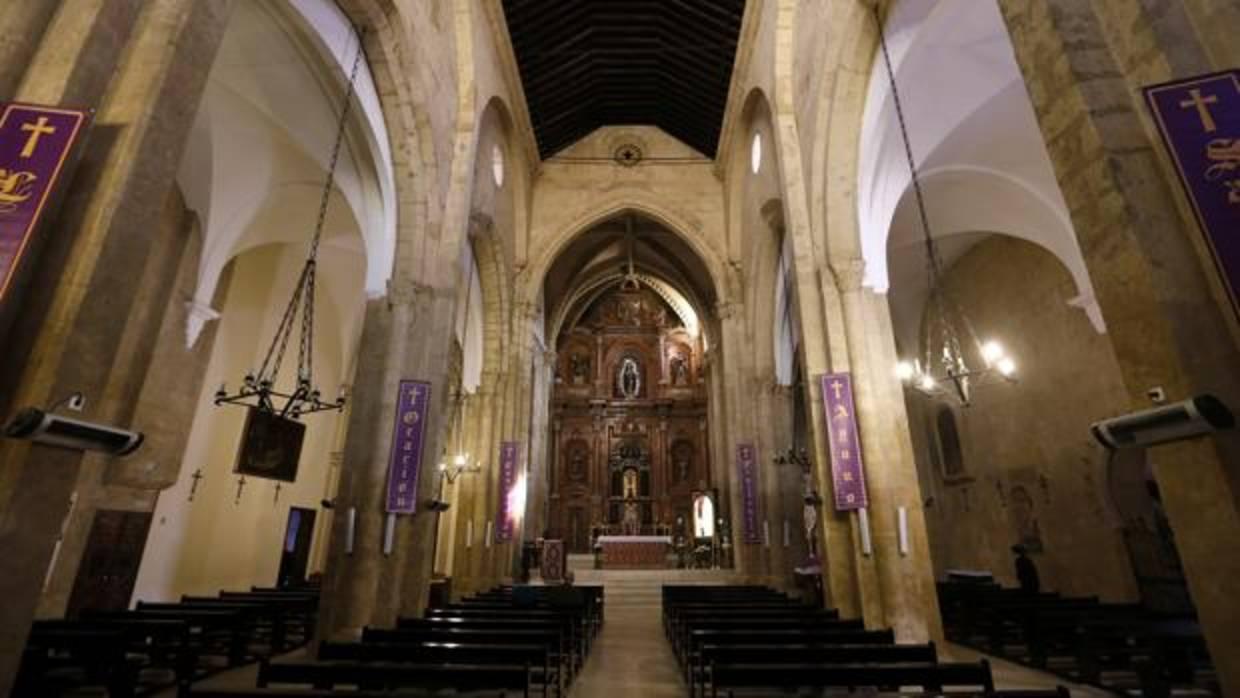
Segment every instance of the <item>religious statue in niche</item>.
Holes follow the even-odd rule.
[[[638,502],[631,500],[626,500],[623,506],[623,516],[621,524],[623,535],[640,535],[641,520]]]
[[[1033,498],[1023,485],[1014,485],[1009,492],[1010,509],[1013,523],[1016,530],[1017,543],[1024,546],[1031,553],[1040,553],[1044,550],[1039,523],[1035,515]]]
[[[686,385],[689,380],[689,371],[688,362],[684,354],[680,352],[674,352],[669,361],[669,366],[671,381],[673,385]]]
[[[625,470],[622,477],[623,499],[632,499],[638,497],[638,472],[634,469],[630,468]]]
[[[576,482],[582,482],[586,481],[588,476],[587,459],[587,450],[583,443],[575,442],[570,446],[569,467],[569,480]]]
[[[573,385],[582,385],[588,382],[590,370],[590,361],[589,357],[582,353],[575,352],[570,355],[570,379]]]
[[[641,370],[637,360],[631,356],[626,356],[621,360],[617,372],[617,388],[620,395],[628,399],[633,399],[639,397],[641,386]]]
[[[673,447],[672,457],[673,461],[672,473],[674,482],[679,483],[687,481],[690,479],[692,467],[692,446],[685,442],[679,441]]]

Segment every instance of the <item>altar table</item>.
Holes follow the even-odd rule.
[[[602,566],[608,569],[631,568],[662,568],[667,566],[667,556],[673,540],[668,536],[608,536],[599,536],[598,541],[602,549]]]

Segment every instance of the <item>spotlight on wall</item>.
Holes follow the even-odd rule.
[[[430,511],[436,513],[442,513],[447,511],[450,507],[450,503],[439,499],[431,499],[427,501],[427,506]]]
[[[333,499],[325,499],[327,498],[321,500],[320,504],[323,509],[331,510],[335,508],[335,504]]]
[[[53,414],[37,408],[29,407],[18,412],[3,429],[4,437],[27,440],[45,445],[83,451],[95,451],[118,456],[126,455],[138,449],[145,439],[142,433],[102,424]]]
[[[1230,429],[1236,425],[1234,415],[1224,403],[1212,395],[1201,395],[1183,401],[1102,420],[1090,426],[1091,433],[1102,445],[1111,450],[1150,446],[1202,436],[1218,431]]]

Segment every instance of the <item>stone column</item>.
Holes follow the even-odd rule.
[[[1235,318],[1218,292],[1220,284],[1202,246],[1201,236],[1140,96],[1141,86],[1235,66],[1217,62],[1220,56],[1235,57],[1234,40],[1219,41],[1219,31],[1201,23],[1210,3],[1163,4],[1136,0],[1111,0],[1083,3],[1072,0],[1014,0],[1000,3],[1046,144],[1076,230],[1133,409],[1147,406],[1145,390],[1160,385],[1173,400],[1204,392],[1215,393],[1234,409],[1240,408],[1240,358],[1235,339]],[[1240,437],[1233,432],[1216,438],[1163,447],[1150,452],[1162,498],[1175,534],[1187,580],[1225,694],[1240,694],[1240,556],[1235,555],[1235,541],[1240,538]],[[1217,18],[1236,17],[1235,9],[1215,2]]]
[[[722,300],[715,308],[721,329],[720,346],[723,350],[711,369],[719,374],[722,420],[719,427],[723,442],[724,459],[719,465],[721,469],[737,469],[736,447],[740,442],[749,442],[755,446],[755,474],[759,479],[755,486],[760,506],[758,516],[759,536],[762,518],[766,513],[766,507],[761,505],[762,488],[770,474],[764,472],[763,454],[758,448],[752,410],[752,400],[746,387],[745,375],[743,318],[740,313],[740,304]],[[756,583],[765,583],[765,560],[761,543],[745,543],[743,524],[742,488],[738,474],[731,473],[730,516],[729,525],[733,548],[734,567],[746,578]]]
[[[25,102],[99,105],[81,164],[62,203],[56,228],[60,233],[39,258],[18,318],[5,338],[7,364],[0,372],[0,393],[8,396],[5,407],[48,404],[77,390],[99,400],[124,347],[126,320],[144,278],[131,270],[144,267],[151,255],[151,239],[170,193],[180,156],[228,15],[229,1],[158,0],[146,3],[82,3],[81,13],[61,12],[46,33],[15,97]],[[0,693],[8,692],[56,537],[84,459],[80,453],[7,441],[0,443],[0,462],[6,464],[0,485],[0,548],[5,551],[0,563]],[[109,18],[118,11],[133,27],[128,31],[92,23],[77,34],[60,31],[61,22]],[[159,333],[149,330],[141,336],[142,351],[148,351]],[[91,410],[86,417],[105,420],[114,415]]]
[[[902,385],[893,372],[898,360],[886,298],[862,287],[863,262],[837,263],[835,276],[841,291],[850,350],[850,361],[869,500],[868,512],[873,553],[859,562],[867,583],[860,586],[868,626],[893,628],[900,642],[942,641],[942,631],[918,476],[912,449]],[[907,553],[899,552],[898,508],[906,511]]]
[[[357,630],[366,625],[392,625],[399,613],[418,613],[424,608],[431,569],[435,516],[424,504],[435,495],[438,484],[434,469],[440,449],[444,408],[450,399],[445,384],[449,374],[448,349],[432,339],[450,336],[453,319],[454,292],[399,280],[390,283],[388,296],[367,302],[352,406],[350,414],[320,608],[320,637],[328,638]],[[399,381],[403,379],[428,380],[431,384],[431,402],[416,495],[418,505],[416,514],[398,516],[391,554],[383,554],[388,460]],[[350,509],[355,511],[356,527],[352,554],[345,553]]]
[[[7,100],[15,91],[58,5],[61,0],[27,0],[23,2],[11,3],[0,16],[0,100]]]

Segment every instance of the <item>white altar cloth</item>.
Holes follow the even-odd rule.
[[[634,535],[630,536],[620,535],[602,535],[597,539],[599,543],[662,543],[672,545],[672,538],[669,536],[646,536]]]

